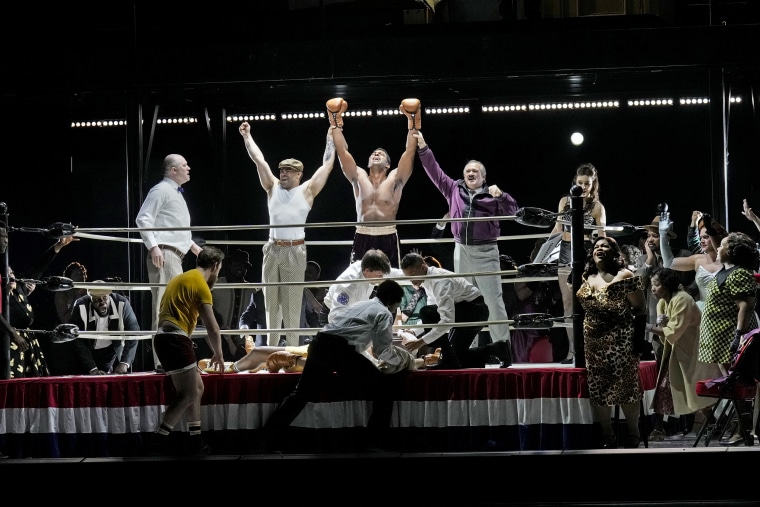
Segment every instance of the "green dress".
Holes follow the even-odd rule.
[[[727,269],[721,269],[707,285],[707,293],[700,324],[698,361],[706,363],[728,364],[731,362],[730,345],[733,340],[738,320],[738,311],[734,299],[755,295],[756,284],[752,271],[736,266]],[[749,327],[750,331],[758,327],[758,321],[754,309],[749,309],[752,313]]]

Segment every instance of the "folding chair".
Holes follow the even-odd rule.
[[[754,438],[751,434],[751,423],[752,419],[751,402],[743,405],[751,407],[749,413],[741,413],[739,401],[745,401],[750,402],[754,400],[756,393],[760,367],[760,337],[760,327],[745,335],[745,339],[733,358],[731,368],[726,376],[718,378],[697,381],[696,389],[697,395],[717,398],[715,419],[717,423],[710,425],[706,420],[700,429],[693,447],[697,447],[700,441],[704,438],[704,445],[708,446],[711,439],[717,432],[718,438],[722,435],[735,417],[738,423],[738,432],[742,437],[746,446],[754,446]]]

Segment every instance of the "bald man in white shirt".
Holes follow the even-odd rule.
[[[190,228],[191,219],[188,207],[183,195],[184,190],[182,185],[190,181],[190,167],[184,156],[177,154],[169,154],[163,159],[163,179],[150,189],[136,217],[136,223],[139,228]],[[151,287],[152,301],[151,330],[157,329],[160,304],[167,283],[174,277],[183,272],[183,260],[188,251],[192,251],[197,257],[202,248],[194,242],[190,230],[167,230],[151,231],[145,230],[140,233],[148,252],[147,269],[149,282],[160,286]],[[155,352],[153,353],[156,370],[163,371]]]

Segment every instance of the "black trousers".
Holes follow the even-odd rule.
[[[342,337],[325,333],[320,331],[309,344],[307,360],[296,387],[283,401],[263,426],[264,438],[272,444],[277,445],[285,430],[301,412],[309,401],[316,401],[320,393],[337,381],[354,389],[353,395],[365,397],[372,401],[372,413],[368,422],[370,437],[370,446],[382,446],[387,436],[392,415],[394,401],[400,390],[405,372],[390,374],[381,373],[373,363],[360,353]]]
[[[483,368],[493,352],[493,348],[490,344],[471,348],[473,341],[484,325],[472,326],[453,327],[448,334],[441,337],[429,345],[434,349],[441,348],[442,359],[440,368],[449,369],[472,368]],[[471,302],[462,301],[455,304],[455,323],[469,322],[488,321],[489,311],[483,297],[480,296]],[[438,323],[440,319],[436,305],[429,305],[422,308],[420,312],[420,318],[423,323]]]

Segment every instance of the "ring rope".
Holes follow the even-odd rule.
[[[98,240],[105,240],[121,242],[137,243],[142,244],[143,240],[140,238],[127,238],[94,234],[88,233],[76,232],[72,235],[79,238]],[[210,245],[262,245],[267,244],[270,240],[215,240],[209,239],[204,241]],[[399,239],[399,244],[422,244],[455,243],[454,238],[447,237],[437,239],[433,238],[415,239]],[[308,240],[307,246],[351,246],[354,240],[323,241],[314,240]],[[498,236],[497,241],[529,239],[538,239],[550,237],[549,233],[536,234],[505,236]]]
[[[87,239],[134,243],[142,243],[142,238],[127,238],[93,233],[111,232],[174,231],[180,230],[201,231],[218,231],[261,230],[282,227],[333,227],[366,225],[366,222],[341,222],[313,223],[302,224],[229,226],[172,228],[76,228],[73,236]],[[279,286],[327,287],[334,284],[346,282],[355,283],[376,283],[381,280],[390,279],[401,281],[447,278],[451,275],[428,275],[411,277],[385,277],[381,279],[336,280],[301,282],[278,282]],[[428,324],[394,325],[394,330],[418,329],[422,327],[429,328],[447,328],[481,326],[486,331],[489,325],[506,324],[512,329],[532,329],[527,326],[514,327],[515,320],[466,322],[439,324]],[[156,331],[80,331],[77,337],[85,339],[112,339],[117,336],[127,340],[145,340],[152,339]],[[504,220],[514,220],[517,216],[498,216],[496,217],[479,217],[463,219],[427,219],[380,222],[373,222],[372,226],[423,224]],[[219,330],[222,335],[254,335],[298,333],[302,335],[316,335],[322,328],[279,328],[277,329],[251,329]],[[502,283],[541,281],[554,281],[557,277],[516,277],[516,269],[494,272],[457,273],[457,277],[468,277],[502,275]],[[105,288],[113,290],[148,290],[168,284],[134,283],[112,283],[108,284],[83,282],[74,284],[74,288]],[[399,239],[400,244],[454,243],[454,238]],[[219,283],[214,288],[240,288],[244,289],[263,288],[272,284],[262,283]],[[497,240],[539,239],[549,237],[549,233],[501,236]],[[216,241],[208,240],[207,244],[252,245],[264,245],[269,240],[247,241]],[[352,245],[353,241],[309,241],[309,245],[319,246]],[[207,331],[201,326],[193,332],[192,337],[206,337]],[[552,323],[558,327],[569,327],[572,325],[562,322]],[[606,230],[623,230],[622,226]],[[546,327],[538,327],[534,329],[546,329]]]
[[[546,326],[532,328],[523,326],[517,328],[512,326],[517,320],[495,320],[491,321],[457,322],[453,323],[431,323],[427,324],[419,323],[407,325],[393,325],[394,330],[401,330],[425,328],[445,328],[481,326],[486,331],[489,324],[508,324],[512,330],[536,329],[547,329]],[[154,330],[149,334],[145,334],[145,331],[79,331],[78,337],[86,339],[112,339],[116,337],[131,340],[144,340],[151,339],[156,334]],[[301,333],[303,335],[316,335],[323,328],[297,328],[263,329],[228,329],[220,330],[221,335],[244,335]],[[197,328],[190,337],[195,338],[205,337],[207,333],[204,328]],[[555,322],[552,327],[570,327],[571,323]],[[563,317],[566,319],[571,317]]]
[[[76,228],[76,232],[94,233],[99,232],[131,232],[160,231],[231,231],[254,230],[277,228],[323,228],[366,226],[368,222],[310,222],[300,224],[246,225],[212,226],[171,227],[139,228]],[[458,222],[501,221],[514,220],[519,217],[513,215],[509,216],[503,216],[462,218],[452,219],[421,219],[390,221],[371,221],[372,226],[405,225],[432,224],[442,222]]]
[[[390,279],[398,281],[404,281],[452,278],[446,274],[432,275],[404,277],[399,277],[368,278],[344,280],[311,281],[297,282],[277,282],[278,286],[289,287],[300,286],[305,287],[329,287],[335,284],[350,282],[351,284],[358,283],[376,283],[380,281]],[[74,282],[73,288],[91,289],[130,290],[149,290],[155,287],[165,287],[167,283],[116,283]],[[467,278],[480,276],[507,275],[509,278],[502,278],[503,283],[542,281],[551,281],[556,280],[557,276],[533,277],[516,277],[517,270],[504,270],[506,271],[457,273],[457,277]],[[272,283],[246,282],[244,283],[219,283],[214,285],[214,289],[241,289],[264,288]]]

